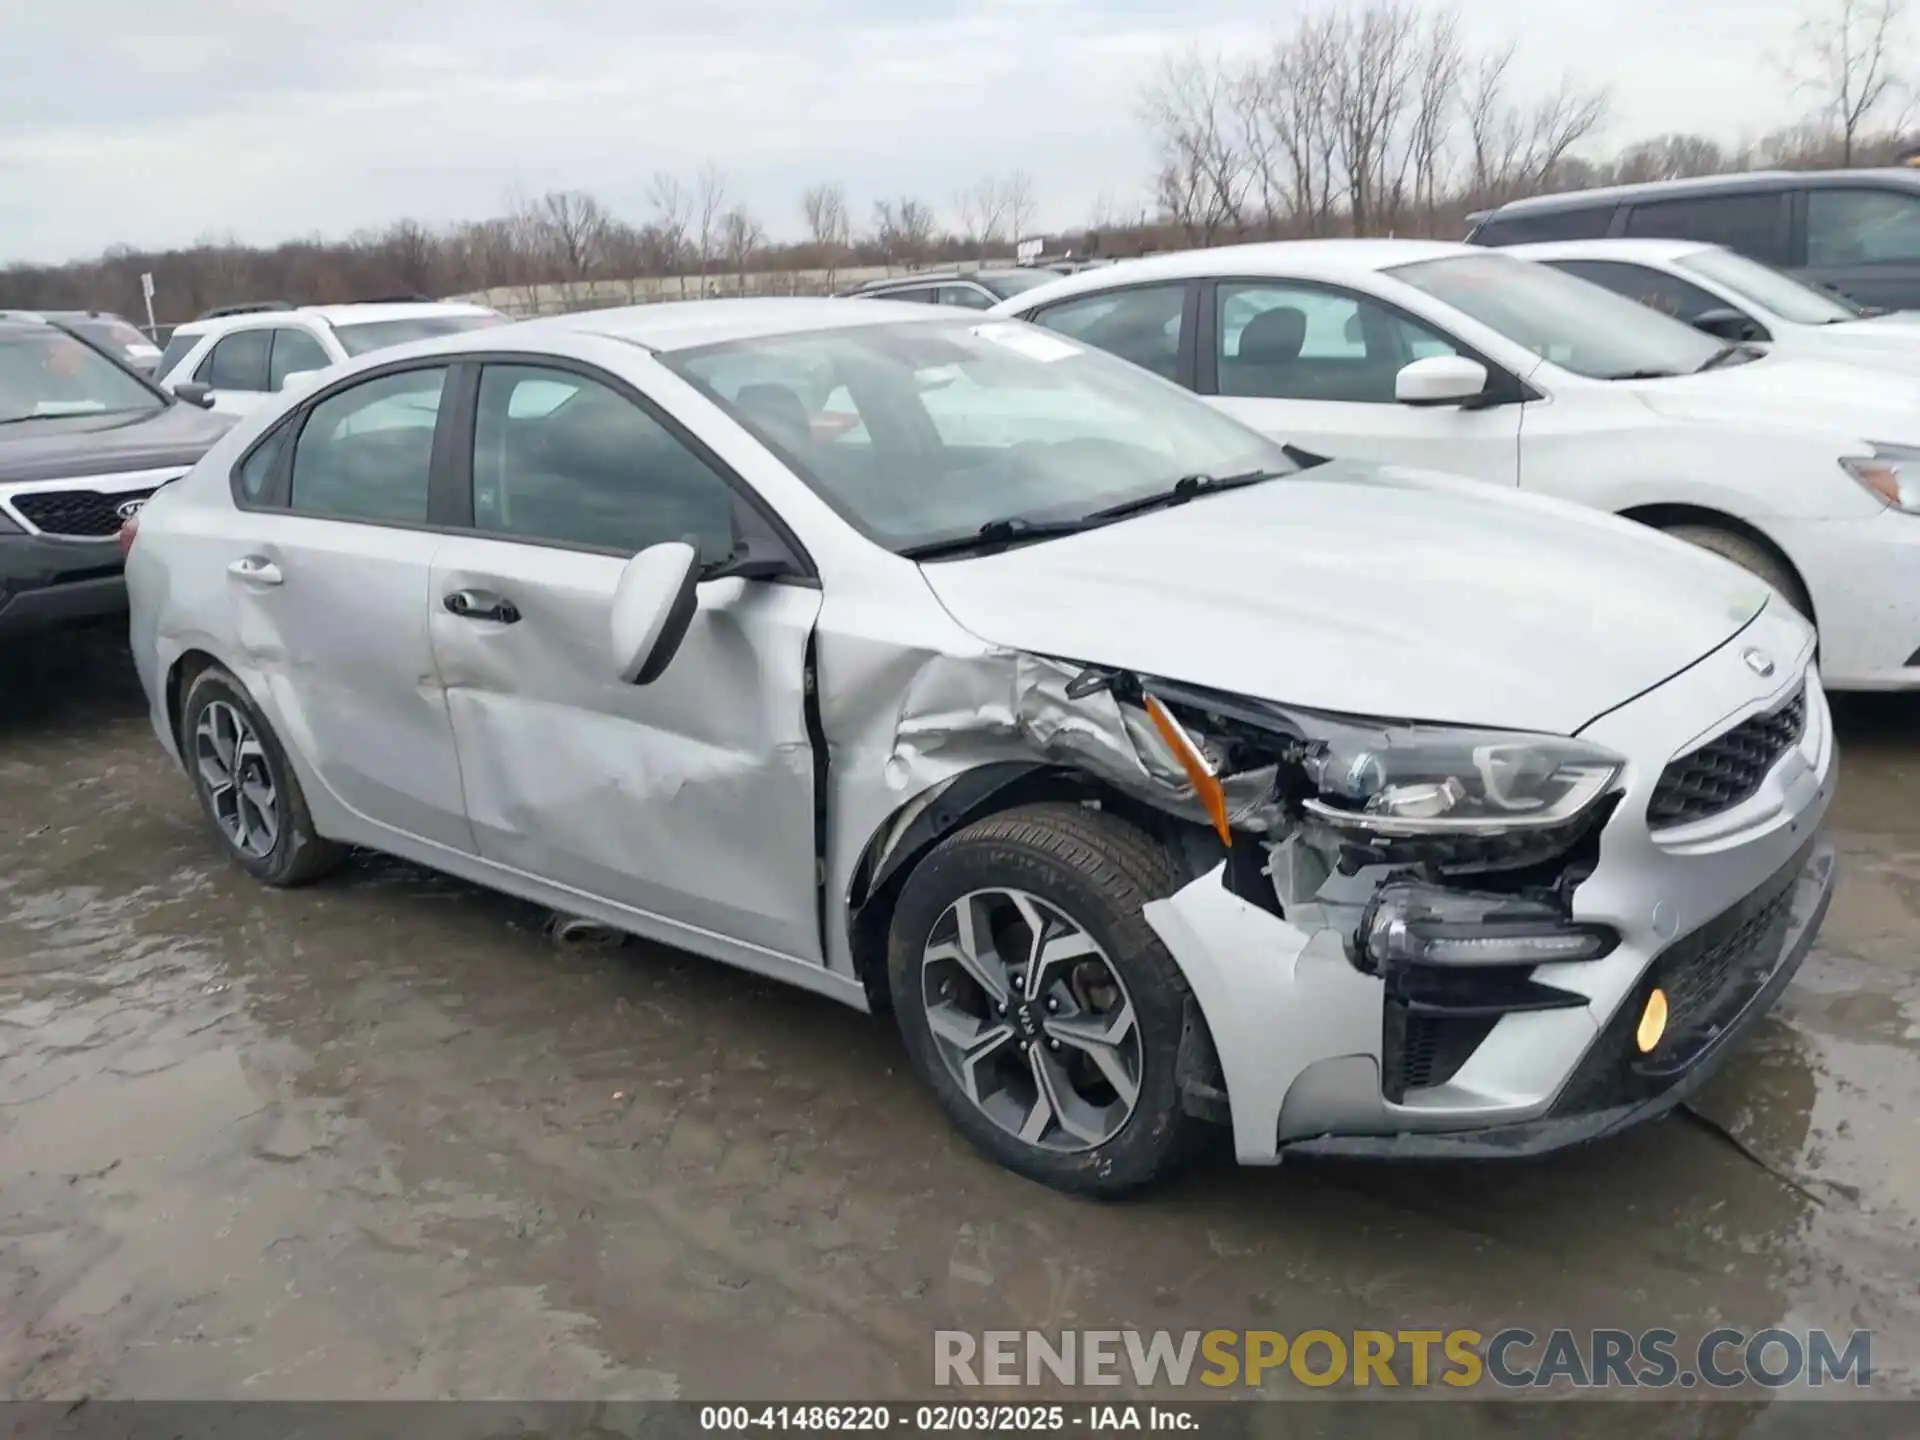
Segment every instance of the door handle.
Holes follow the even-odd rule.
[[[522,615],[511,601],[489,592],[464,589],[446,594],[443,603],[447,611],[460,618],[508,624],[517,623]]]
[[[276,564],[260,556],[245,556],[230,563],[228,570],[229,575],[246,583],[262,586],[277,586],[283,583],[283,574]]]

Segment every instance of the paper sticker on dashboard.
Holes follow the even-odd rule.
[[[1014,351],[1030,359],[1042,362],[1051,362],[1073,357],[1083,353],[1079,347],[1050,335],[1019,324],[993,323],[975,327],[973,332],[976,336]]]

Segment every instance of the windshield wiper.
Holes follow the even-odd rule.
[[[1743,344],[1730,344],[1723,346],[1699,366],[1694,373],[1702,373],[1717,368],[1732,359],[1746,355],[1747,347]]]
[[[1168,489],[1090,512],[1084,519],[1091,521],[1115,520],[1157,509],[1182,504],[1200,496],[1238,488],[1277,478],[1289,472],[1254,469],[1229,476],[1217,477],[1205,474],[1192,474],[1181,477]]]
[[[975,554],[993,553],[1017,544],[1079,533],[1100,522],[1086,519],[1038,520],[1020,516],[1009,516],[988,521],[973,533],[906,547],[898,552],[905,558],[920,560]]]
[[[1606,375],[1602,378],[1608,381],[1630,381],[1678,378],[1680,372],[1659,368],[1647,368]]]

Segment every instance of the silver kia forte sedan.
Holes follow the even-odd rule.
[[[1620,520],[1459,480],[1335,462],[1265,439],[1149,373],[1040,329],[922,306],[800,299],[665,305],[541,320],[382,351],[247,420],[144,509],[127,537],[134,649],[160,741],[181,763],[225,852],[266,884],[312,882],[359,845],[896,1017],[913,1063],[959,1130],[998,1162],[1061,1189],[1112,1195],[1165,1175],[1221,1124],[1243,1163],[1272,1163],[1289,1150],[1390,1157],[1524,1155],[1602,1136],[1674,1106],[1779,996],[1815,935],[1834,875],[1819,831],[1832,793],[1835,748],[1809,626],[1769,587],[1723,561]]]

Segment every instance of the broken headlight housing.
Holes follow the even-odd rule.
[[[1306,813],[1323,824],[1359,835],[1394,838],[1491,834],[1562,826],[1584,814],[1607,794],[1625,766],[1621,758],[1583,741],[1518,733],[1413,726],[1405,727],[1329,727],[1319,732],[1301,763],[1317,793],[1301,801]]]

